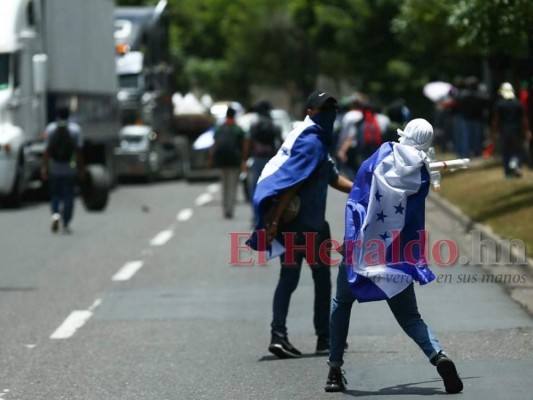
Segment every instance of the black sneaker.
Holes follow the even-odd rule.
[[[289,358],[297,358],[301,357],[302,353],[291,344],[288,340],[288,336],[282,337],[276,334],[272,334],[272,338],[268,349],[271,353],[282,359]]]
[[[461,392],[463,389],[463,384],[459,376],[453,361],[444,354],[440,353],[436,357],[434,361],[438,372],[442,379],[445,387],[446,392],[453,394]]]
[[[325,392],[341,392],[346,389],[347,381],[344,375],[344,371],[339,367],[330,367],[325,388]]]
[[[329,353],[330,348],[329,343],[329,338],[321,336],[318,336],[316,346],[315,354],[318,355],[328,355]]]

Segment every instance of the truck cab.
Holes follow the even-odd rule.
[[[172,96],[174,92],[169,43],[169,20],[167,0],[160,0],[156,6],[134,6],[116,7],[114,15],[116,58],[116,69],[119,85],[117,97],[119,101],[122,139],[120,145],[115,150],[118,168],[123,176],[130,175],[135,171],[146,173],[151,177],[175,178],[185,175],[188,163],[188,145],[185,138],[176,136],[174,126]],[[155,160],[153,156],[145,157],[146,149],[129,145],[127,139],[132,137],[143,143],[150,143],[158,152],[150,151],[151,155],[158,154],[157,162],[147,162],[148,159]]]
[[[152,126],[156,130],[171,130],[172,110],[171,96],[173,92],[169,44],[169,21],[167,1],[163,0],[154,7],[117,7],[114,16],[115,31],[114,35],[117,54],[116,64],[119,86],[118,97],[121,109],[121,119],[123,125],[142,123]]]
[[[43,133],[47,124],[55,119],[57,106],[68,106],[74,120],[81,125],[84,137],[86,162],[102,166],[113,181],[113,143],[118,142],[118,109],[116,96],[117,82],[115,68],[112,13],[115,5],[107,0],[10,0],[0,2],[0,202],[16,206],[20,203],[23,192],[35,184],[40,185],[39,170],[44,149]]]
[[[40,22],[38,18],[40,10],[39,4],[33,0],[14,0],[0,3],[0,77],[0,200],[10,205],[18,205],[23,191],[39,164],[34,153],[30,151],[31,147],[39,143],[39,129],[45,120],[42,80],[43,80],[44,64],[39,65],[35,57],[43,45],[38,32]],[[33,79],[26,79],[28,75]]]

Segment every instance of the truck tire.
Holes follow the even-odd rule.
[[[85,169],[83,179],[80,186],[81,194],[85,208],[89,211],[103,211],[107,205],[109,196],[110,186],[109,177],[105,168],[100,165],[88,165]]]

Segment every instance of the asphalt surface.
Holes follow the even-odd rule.
[[[272,297],[280,267],[275,259],[266,266],[230,266],[230,232],[249,232],[251,216],[250,205],[240,202],[233,220],[223,219],[218,185],[210,183],[189,184],[181,182],[124,185],[114,192],[105,213],[87,213],[78,202],[72,235],[53,235],[49,230],[49,213],[46,203],[26,203],[21,210],[0,210],[0,399],[108,400],[115,399],[326,399],[353,396],[374,399],[409,399],[445,395],[440,377],[421,352],[401,331],[384,302],[354,305],[344,367],[349,387],[344,394],[326,394],[323,389],[328,369],[325,357],[314,356],[315,340],[312,323],[313,286],[310,272],[304,270],[291,304],[288,323],[291,342],[305,353],[300,360],[279,360],[267,352]],[[462,399],[529,399],[533,390],[533,321],[521,305],[513,301],[501,284],[483,282],[487,274],[526,275],[525,268],[456,265],[432,268],[441,281],[416,289],[421,313],[456,364],[465,384]],[[431,242],[451,239],[468,259],[471,237],[437,207],[428,203],[427,214]],[[334,238],[342,240],[345,195],[331,192],[327,211]],[[530,291],[530,279],[516,285]]]

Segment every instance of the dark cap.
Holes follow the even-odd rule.
[[[230,106],[227,109],[226,113],[226,117],[229,118],[234,118],[236,114],[236,110]]]
[[[307,103],[307,108],[322,108],[326,103],[329,99],[332,99],[334,103],[337,103],[337,100],[326,92],[324,91],[319,90],[311,93],[308,98]]]
[[[63,107],[58,107],[56,111],[57,119],[64,121],[68,120],[70,115],[69,108],[65,106],[61,106]]]

